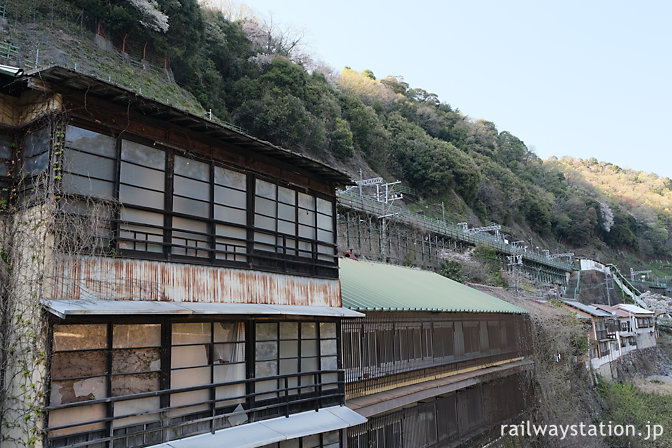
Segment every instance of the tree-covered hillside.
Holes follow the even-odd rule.
[[[236,15],[200,6],[196,0],[10,0],[6,2],[12,40],[11,26],[39,22],[90,39],[94,32],[102,35],[124,52],[170,68],[177,84],[192,93],[204,110],[211,110],[216,118],[235,124],[256,137],[318,157],[357,176],[359,168],[401,181],[418,192],[420,205],[431,214],[433,204],[444,202],[448,219],[476,224],[493,221],[510,227],[515,237],[533,238],[538,245],[554,250],[570,249],[579,254],[609,256],[624,250],[643,258],[666,258],[672,247],[669,230],[672,219],[672,180],[630,171],[594,160],[557,159],[543,162],[519,138],[488,121],[473,120],[425,89],[407,85],[400,76],[379,76],[367,70],[361,73],[346,68],[339,72],[319,64],[299,51],[298,40],[292,33],[246,15]]]

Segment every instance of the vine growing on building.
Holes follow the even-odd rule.
[[[67,159],[65,155],[65,114],[58,113],[41,116],[15,136],[14,160],[10,174],[12,181],[7,198],[0,213],[0,446],[5,443],[30,447],[40,445],[46,425],[44,409],[48,403],[48,318],[41,305],[41,300],[50,298],[57,260],[55,255],[73,256],[87,254],[109,254],[110,223],[116,213],[113,201],[101,202],[87,196],[61,194],[62,174]],[[49,161],[43,169],[28,172],[29,156],[23,157],[25,136],[46,127],[50,130],[45,150]]]

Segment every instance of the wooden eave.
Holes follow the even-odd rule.
[[[224,143],[231,144],[248,151],[290,164],[314,175],[335,186],[340,186],[352,184],[348,175],[319,161],[299,153],[275,145],[269,142],[258,139],[226,125],[211,121],[193,114],[159,102],[114,84],[58,66],[54,66],[26,74],[28,84],[35,87],[46,82],[56,91],[66,91],[84,93],[117,104],[126,106],[130,103],[135,111],[148,117],[176,125]]]

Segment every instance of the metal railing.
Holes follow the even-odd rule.
[[[567,272],[574,271],[573,265],[552,259],[545,255],[527,251],[523,248],[507,244],[494,236],[486,233],[476,233],[465,231],[459,226],[411,212],[398,206],[385,204],[352,191],[338,191],[337,195],[338,205],[376,216],[388,216],[393,215],[395,221],[403,223],[459,241],[474,245],[479,244],[492,248],[501,253],[508,255],[519,255],[525,260]]]
[[[344,400],[344,374],[342,370],[322,370],[227,382],[212,383],[205,385],[177,388],[83,401],[48,407],[49,421],[64,421],[63,412],[70,410],[82,420],[56,425],[52,423],[45,431],[48,438],[48,447],[97,447],[101,446],[128,447],[143,447],[198,434],[213,433],[218,430],[244,423],[284,416],[308,410],[314,410],[333,405],[342,404]],[[254,383],[276,381],[277,389],[217,398],[223,388],[241,386],[249,390],[254,388]],[[170,405],[171,395],[192,393],[200,391],[207,392],[209,399],[199,400],[179,405]],[[162,405],[152,409],[136,404],[150,398],[158,398]],[[102,417],[95,409],[105,409]],[[138,411],[130,412],[124,409],[134,409]]]
[[[10,61],[18,59],[18,47],[10,42],[0,42],[0,58],[6,61]]]

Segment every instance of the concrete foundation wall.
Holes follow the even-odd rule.
[[[637,349],[643,349],[655,346],[656,342],[655,334],[652,332],[644,332],[636,335],[635,337],[637,344]]]

